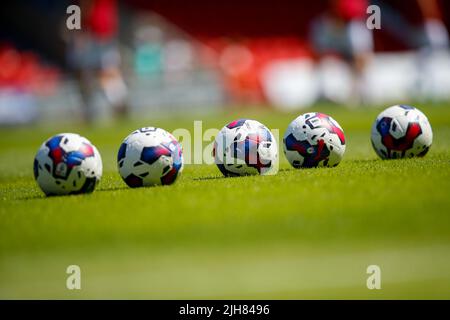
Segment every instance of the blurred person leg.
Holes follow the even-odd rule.
[[[92,0],[89,4],[87,23],[95,42],[95,48],[98,55],[98,72],[97,76],[101,87],[112,109],[115,116],[120,117],[127,116],[129,111],[126,103],[127,89],[120,68],[120,53],[117,41],[119,24],[118,4],[117,0]]]
[[[417,92],[420,92],[420,97],[429,100],[439,100],[439,97],[446,97],[441,93],[449,90],[441,85],[448,81],[450,74],[444,71],[447,68],[441,66],[447,65],[450,60],[448,53],[449,45],[449,34],[447,29],[443,20],[442,10],[437,0],[417,0],[418,6],[423,19],[422,26],[424,35],[419,47],[417,58],[417,66],[420,76],[417,82]]]
[[[95,114],[94,97],[96,89],[96,78],[94,69],[95,65],[95,55],[92,49],[92,41],[91,36],[87,33],[79,31],[72,31],[68,33],[67,54],[67,58],[69,69],[77,84],[82,104],[81,107],[81,116],[83,121],[90,122],[95,118]]]
[[[109,104],[112,106],[114,115],[119,118],[122,118],[128,116],[129,110],[127,100],[128,91],[120,69],[120,53],[115,42],[109,42],[111,43],[101,44],[97,46],[101,56],[100,69],[97,76],[101,87]]]
[[[95,80],[95,74],[90,70],[86,69],[84,70],[78,70],[74,72],[74,74],[78,87],[82,103],[81,112],[82,120],[87,123],[91,123],[95,118],[95,106],[94,101],[96,81]]]
[[[359,20],[353,20],[347,26],[347,32],[351,47],[351,64],[354,75],[353,90],[352,97],[353,105],[364,104],[365,102],[364,95],[365,89],[364,72],[373,55],[374,45],[372,32],[369,30],[364,22]]]
[[[364,0],[330,0],[326,11],[320,16],[313,20],[311,31],[311,39],[315,52],[319,59],[329,56],[339,57],[344,61],[348,63],[352,70],[353,75],[352,88],[348,101],[349,105],[358,105],[364,102],[364,80],[363,73],[373,53],[373,36],[372,31],[367,28],[365,23],[366,13],[368,2]]]
[[[449,45],[449,36],[448,31],[443,21],[442,11],[437,0],[417,0],[424,20],[424,29],[428,42],[428,46],[433,50],[448,49]]]

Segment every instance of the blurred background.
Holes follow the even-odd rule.
[[[3,2],[0,12],[0,245],[0,298],[158,298],[243,298],[337,298],[376,299],[399,298],[450,298],[450,67],[449,39],[450,21],[450,0],[245,0],[153,0],[16,0]],[[115,161],[120,142],[135,128],[155,125],[171,132],[182,127],[194,134],[180,137],[186,159],[205,155],[213,137],[210,130],[242,117],[259,120],[270,128],[281,130],[304,110],[330,113],[345,129],[347,148],[344,161],[334,169],[293,170],[282,154],[277,176],[225,179],[214,165],[186,165],[181,179],[172,187],[129,189],[119,177]],[[33,178],[32,160],[43,139],[60,132],[77,132],[96,144],[103,158],[103,178],[94,195],[44,198]],[[391,104],[409,103],[423,110],[432,123],[434,138],[432,150],[426,158],[400,161],[380,161],[370,145],[370,127],[379,112]],[[82,290],[66,290],[66,267],[75,263],[82,268]],[[382,268],[382,290],[368,290],[366,267],[375,263]],[[67,23],[75,25],[73,4],[81,11],[80,30],[68,30]],[[367,25],[378,27],[373,8],[380,8],[380,29],[371,30]],[[202,120],[199,131],[193,120]]]
[[[450,2],[441,0],[320,0],[316,1],[262,0],[234,1],[178,0],[102,0],[82,1],[16,0],[4,4],[0,14],[0,125],[10,126],[59,120],[92,122],[118,118],[151,117],[213,112],[227,108],[250,106],[291,111],[309,107],[321,101],[353,108],[409,101],[441,102],[450,100],[450,57],[449,50]],[[65,11],[73,3],[81,7],[81,30],[68,30],[66,23],[71,15]],[[377,5],[381,10],[381,29],[370,30],[366,25],[369,5]]]

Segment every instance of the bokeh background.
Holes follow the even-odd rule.
[[[450,1],[443,0],[320,0],[312,1],[262,0],[233,1],[229,0],[96,0],[86,1],[17,0],[1,3],[0,26],[0,298],[72,298],[233,299],[366,298],[371,299],[450,298],[450,58],[449,49]],[[282,135],[289,122],[306,111],[319,111],[331,115],[345,129],[346,153],[338,167],[294,170],[284,157],[279,140],[280,169],[277,175],[224,178],[215,165],[186,165],[180,178],[171,186],[132,189],[127,187],[117,172],[116,156],[121,142],[131,131],[144,126],[158,126],[171,132],[182,127],[194,132],[193,120],[202,120],[204,132],[240,118],[254,118]],[[45,197],[33,179],[32,163],[38,147],[49,137],[60,132],[75,132],[88,138],[99,149],[103,160],[103,177],[94,193],[88,195]],[[377,157],[370,143],[370,128],[377,115],[388,106],[401,103],[415,105],[426,114],[433,128],[433,145],[425,158],[383,161]],[[66,268],[74,263],[82,269],[82,290],[66,289]],[[368,290],[366,267],[375,264],[382,269],[382,290]],[[74,3],[81,7],[81,30],[68,30],[66,8]],[[376,4],[381,10],[381,29],[369,30],[366,25],[368,6]],[[181,141],[186,154],[190,141]]]
[[[226,106],[254,106],[287,110],[300,110],[321,101],[351,107],[382,105],[400,101],[448,101],[450,97],[450,56],[448,52],[450,3],[438,0],[393,1],[377,0],[322,0],[311,2],[282,0],[278,1],[246,1],[242,2],[194,0],[187,3],[183,1],[103,0],[77,1],[20,0],[6,3],[0,14],[0,125],[17,125],[40,121],[101,121],[116,117],[169,116],[175,113],[213,112]],[[81,30],[68,30],[66,7],[74,3],[81,7]],[[373,3],[381,8],[381,29],[367,30],[367,7]]]

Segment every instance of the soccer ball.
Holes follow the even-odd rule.
[[[335,120],[326,114],[315,112],[301,115],[291,122],[286,131],[283,140],[284,152],[289,163],[295,168],[328,167],[333,167],[339,164],[344,154],[346,147],[345,142],[345,138],[343,130]]]
[[[241,119],[234,121],[223,127],[216,137],[213,149],[213,154],[216,164],[221,172],[226,176],[236,176],[257,174],[264,175],[276,174],[278,167],[278,155],[277,144],[271,132],[267,127],[255,120]]]
[[[102,162],[100,154],[94,145],[93,145],[85,138],[77,134],[69,133],[62,133],[52,137],[42,144],[36,155],[34,162],[34,176],[39,186],[47,196],[72,194],[89,193],[93,191],[101,178],[102,174]]]
[[[428,152],[431,145],[433,136],[431,126],[426,116],[420,111],[414,107],[403,105],[397,105],[388,108],[379,114],[372,127],[371,136],[372,145],[377,154],[383,159],[407,158],[412,157],[422,157]]]
[[[117,159],[119,172],[122,178],[128,186],[133,188],[142,186],[165,185],[169,185],[175,182],[177,178],[183,170],[183,159],[181,146],[172,134],[160,128],[150,127],[144,127],[133,132],[124,140],[119,149]]]

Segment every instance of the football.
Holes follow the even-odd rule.
[[[383,159],[409,158],[412,157],[422,157],[426,155],[432,143],[433,135],[431,126],[426,116],[420,111],[414,107],[403,105],[397,105],[388,108],[380,113],[373,124],[371,132],[371,139],[372,145],[376,153]]]
[[[165,185],[169,185],[175,182],[177,178],[183,170],[183,158],[181,146],[172,134],[160,128],[150,127],[144,127],[133,132],[124,140],[119,149],[117,159],[119,173],[127,185],[132,188],[144,186]]]
[[[102,174],[102,162],[100,154],[94,145],[85,138],[77,134],[69,133],[61,133],[50,138],[42,144],[37,153],[34,160],[34,176],[39,186],[47,196],[72,194],[89,193],[93,191],[101,178]]]
[[[315,112],[302,114],[290,123],[284,135],[283,142],[284,152],[287,159],[291,165],[295,168],[328,167],[333,167],[339,164],[345,152],[346,146],[344,132],[340,125],[332,118],[326,114]]]
[[[215,162],[220,171],[226,176],[257,175],[266,175],[275,174],[278,169],[278,150],[276,141],[273,135],[269,129],[258,121],[246,119],[240,119],[232,122],[223,127],[216,137],[213,149],[213,154]]]

